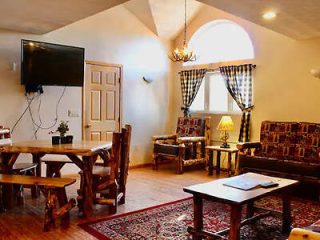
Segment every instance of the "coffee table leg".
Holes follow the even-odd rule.
[[[213,175],[213,152],[212,150],[208,150],[207,148],[208,155],[209,153],[209,157],[208,161],[209,159],[208,168],[208,172],[210,176]]]
[[[285,233],[289,233],[291,230],[291,225],[292,221],[291,212],[290,199],[290,195],[288,193],[284,193],[282,196],[283,205],[282,224],[282,232]]]
[[[254,213],[254,202],[249,202],[247,205],[247,215],[246,213],[247,217],[248,218],[249,218],[253,217]]]
[[[193,196],[194,215],[194,228],[196,232],[197,233],[201,232],[203,228],[203,202],[202,198],[201,198],[197,196]],[[193,240],[201,240],[202,238],[202,237],[197,235],[193,235]]]
[[[241,205],[232,205],[231,210],[231,222],[229,235],[229,239],[232,240],[239,240],[240,238],[241,214]]]
[[[221,152],[219,151],[217,151],[217,158],[216,173],[218,175],[220,175],[220,164]]]

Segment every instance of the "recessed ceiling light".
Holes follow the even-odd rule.
[[[274,19],[277,15],[274,11],[273,11],[269,11],[265,13],[261,16],[265,19],[268,20]]]

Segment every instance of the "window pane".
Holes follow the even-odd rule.
[[[226,112],[228,111],[228,92],[221,74],[217,73],[215,73],[210,75],[209,80],[210,91],[209,98],[209,111],[213,111]]]
[[[227,20],[215,20],[208,23],[199,28],[193,35],[190,40],[188,45],[191,51],[192,49],[198,57],[197,61],[183,63],[184,66],[199,64],[212,63],[227,61],[247,59],[254,59],[254,52],[253,45],[249,36],[245,29],[239,25],[231,21]]]
[[[241,112],[241,110],[235,100],[232,99],[233,103],[233,111],[236,112]]]
[[[198,92],[195,99],[194,100],[190,108],[190,110],[195,111],[204,111],[204,91],[205,81],[203,80]]]

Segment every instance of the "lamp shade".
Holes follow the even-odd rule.
[[[217,130],[224,131],[232,131],[234,128],[234,124],[230,116],[222,116],[222,117],[218,125]]]

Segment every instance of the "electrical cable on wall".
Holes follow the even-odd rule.
[[[13,127],[11,129],[11,134],[13,134],[16,127],[23,117],[29,108],[35,97],[34,95],[30,100],[30,102],[28,102],[28,104],[24,111],[23,112],[15,123]]]
[[[33,115],[31,107],[29,107],[29,112],[33,125],[37,128],[34,133],[34,136],[37,140],[37,132],[40,130],[48,130],[54,127],[57,123],[59,118],[58,113],[60,103],[64,95],[66,90],[66,86],[65,86],[60,96],[56,105],[55,114],[54,123],[51,125],[47,127],[42,127],[42,121],[40,112],[41,104],[41,97],[38,107],[38,112],[39,124],[37,123],[36,122]]]
[[[30,98],[27,96],[26,95],[27,106],[12,128],[11,134],[12,133],[13,133],[16,127],[23,117],[28,110],[29,110],[29,114],[33,125],[35,127],[34,136],[36,140],[37,138],[37,134],[39,130],[48,130],[54,127],[57,123],[59,118],[58,114],[59,106],[64,95],[66,90],[66,86],[65,86],[58,100],[56,105],[54,122],[53,124],[47,127],[44,127],[42,126],[43,124],[40,112],[42,103],[41,94],[35,95],[34,95]],[[38,99],[39,97],[39,102],[37,110],[38,118],[39,123],[38,123],[35,121],[31,106],[35,99]]]

